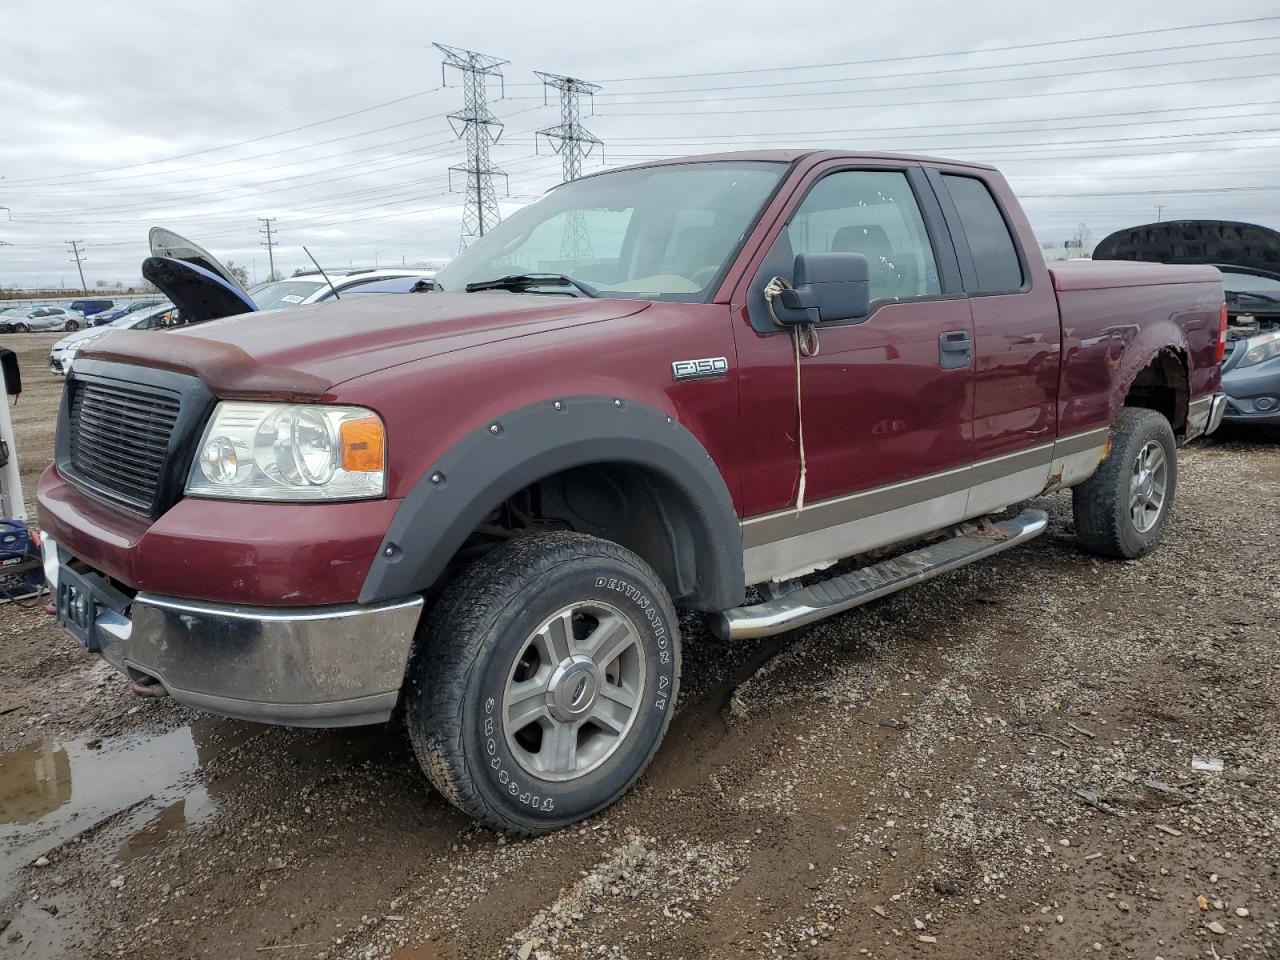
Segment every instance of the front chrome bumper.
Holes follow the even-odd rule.
[[[82,643],[135,681],[155,680],[178,702],[217,714],[254,721],[296,726],[335,727],[386,722],[396,704],[423,603],[419,595],[368,606],[355,604],[300,608],[241,607],[139,593],[126,599],[103,578],[71,569],[69,557],[47,536],[42,543],[45,572],[56,601],[59,622]]]

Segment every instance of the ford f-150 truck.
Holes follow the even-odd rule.
[[[676,160],[601,173],[562,185],[492,229],[439,273],[429,291],[396,298],[346,298],[281,312],[270,322],[233,316],[242,300],[206,267],[153,256],[143,270],[187,316],[223,316],[162,338],[114,331],[86,349],[66,382],[54,461],[38,485],[45,564],[62,625],[134,680],[135,689],[236,718],[335,727],[404,718],[426,775],[455,805],[497,829],[531,835],[600,811],[628,789],[657,750],[676,704],[682,655],[678,610],[703,611],[727,639],[781,633],[1033,538],[1046,527],[1042,511],[1009,509],[1045,492],[1073,488],[1076,533],[1086,548],[1109,556],[1136,558],[1154,546],[1171,519],[1179,443],[1214,429],[1222,414],[1223,291],[1216,268],[1116,262],[1045,266],[1025,217],[1001,175],[986,166],[900,156],[771,150]]]

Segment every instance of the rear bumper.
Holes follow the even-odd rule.
[[[1189,407],[1186,434],[1186,440],[1212,434],[1220,427],[1227,405],[1227,397],[1225,393],[1219,392],[1192,400]]]
[[[177,702],[217,714],[259,722],[297,726],[332,727],[386,722],[396,705],[423,602],[419,595],[378,604],[272,608],[202,602],[145,593],[126,598],[96,573],[70,569],[71,557],[48,535],[43,542],[45,571],[57,601],[59,622],[83,644],[137,682],[157,681]]]

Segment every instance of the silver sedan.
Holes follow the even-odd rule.
[[[85,324],[84,317],[76,311],[54,306],[35,306],[23,314],[9,318],[13,331],[19,333],[39,331],[75,331]]]

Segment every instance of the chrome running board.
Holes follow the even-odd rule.
[[[718,634],[724,639],[749,639],[769,636],[798,628],[835,614],[840,613],[1031,540],[1043,533],[1047,526],[1047,514],[1038,510],[1028,510],[1015,517],[935,543],[916,550],[803,587],[762,603],[734,608],[724,612],[713,622]]]

